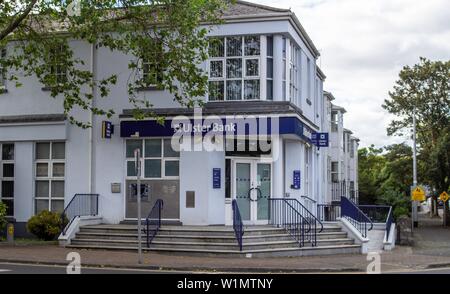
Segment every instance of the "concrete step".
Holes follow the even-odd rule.
[[[156,248],[150,250],[147,248],[142,249],[145,251],[149,251],[156,252],[161,254],[199,256],[206,257],[210,256],[215,257],[234,257],[238,258],[247,257],[277,257],[288,256],[292,257],[299,256],[327,255],[344,254],[360,254],[360,245],[342,245],[332,246],[312,247],[294,248],[274,249],[252,250],[245,250],[241,251],[235,250],[211,250],[181,249]],[[88,249],[95,250],[97,249],[102,250],[109,250],[136,251],[137,248],[129,246],[120,246],[122,247],[110,246],[82,245],[67,245],[68,248]]]
[[[307,235],[304,247],[300,248],[297,241],[284,229],[268,225],[264,226],[244,226],[243,251],[240,253],[233,228],[229,226],[162,226],[153,241],[149,250],[161,253],[186,255],[215,256],[242,256],[251,255],[257,257],[272,256],[294,256],[351,253],[359,253],[361,249],[360,245],[355,245],[353,239],[347,237],[347,233],[343,232],[340,226],[334,223],[326,223],[322,232],[317,234],[317,246],[313,247]],[[76,236],[68,247],[77,248],[100,249],[137,250],[137,227],[133,224],[122,224],[118,225],[94,225],[81,227]],[[143,248],[147,246],[145,233],[143,233]]]
[[[152,241],[151,248],[166,248],[179,249],[186,248],[193,249],[224,250],[233,249],[238,246],[237,242],[227,242],[223,243],[215,242],[205,242],[201,240],[197,242],[193,240],[185,241],[166,241],[156,238]],[[298,242],[292,239],[291,240],[281,241],[280,240],[276,241],[250,242],[248,240],[244,240],[243,247],[247,250],[255,250],[267,248],[273,249],[276,248],[285,248],[298,247]],[[121,240],[113,239],[115,240],[99,239],[81,239],[75,238],[70,243],[74,245],[84,245],[88,244],[93,245],[121,246],[126,245],[130,245],[137,248],[138,240]],[[317,240],[318,246],[346,245],[350,245],[354,243],[353,239],[347,238],[342,239],[331,239]],[[146,241],[144,237],[142,244],[146,247]],[[305,242],[306,246],[307,242]]]
[[[233,234],[218,236],[185,235],[170,235],[158,234],[155,238],[155,240],[162,241],[192,242],[219,243],[236,243],[236,238],[233,232]],[[76,234],[76,239],[92,239],[115,240],[137,240],[139,234],[135,233],[128,233],[124,234],[120,233],[99,233],[85,232],[81,232]],[[278,241],[286,241],[293,240],[291,236],[285,233],[281,233],[279,234],[263,235],[259,235],[249,236],[245,235],[243,236],[244,242],[255,242]],[[145,238],[146,234],[143,234],[143,238]]]

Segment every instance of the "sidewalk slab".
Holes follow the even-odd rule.
[[[142,266],[137,263],[138,257],[136,252],[130,252],[99,250],[75,250],[52,245],[14,246],[5,246],[3,243],[0,247],[0,262],[45,264],[50,265],[67,265],[66,255],[70,252],[78,252],[81,257],[81,265],[93,267],[104,267],[159,270],[225,272],[275,273],[286,273],[355,272],[365,272],[369,262],[366,255],[343,255],[275,258],[221,258],[209,257],[175,256],[151,253],[144,253]],[[414,255],[410,247],[399,247],[392,251],[381,253],[381,272],[387,271],[421,269],[429,267],[440,267],[450,264],[450,257],[422,255]]]

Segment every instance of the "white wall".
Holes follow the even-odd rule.
[[[184,175],[180,177],[180,221],[185,225],[196,225],[225,224],[225,153],[217,151],[212,152],[200,151],[188,152],[190,151],[181,151],[180,158],[180,175]],[[213,189],[213,185],[212,174],[213,168],[221,168],[221,189]],[[195,191],[195,208],[186,208],[186,191]]]

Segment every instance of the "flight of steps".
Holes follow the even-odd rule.
[[[243,251],[240,252],[232,227],[218,226],[163,226],[148,249],[146,245],[145,233],[143,235],[143,249],[161,253],[188,255],[211,256],[244,257],[304,256],[309,255],[319,255],[360,253],[361,247],[355,244],[353,239],[347,237],[347,233],[343,232],[337,224],[326,224],[323,231],[317,235],[318,244],[315,248],[306,242],[304,247],[299,248],[298,244],[285,230],[271,226],[246,226],[243,241]],[[137,250],[137,230],[135,225],[122,225],[100,225],[82,226],[68,247],[90,249]]]

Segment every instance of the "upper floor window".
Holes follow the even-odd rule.
[[[338,162],[334,161],[332,162],[331,163],[331,181],[336,183],[337,182],[339,181],[339,167]]]
[[[267,40],[267,71],[266,76],[267,80],[266,91],[266,99],[269,100],[273,100],[273,37],[268,35]]]
[[[289,68],[290,70],[290,84],[289,91],[290,101],[297,104],[299,92],[299,69],[300,67],[299,62],[300,56],[298,47],[292,42],[291,41],[290,56]]]
[[[5,89],[6,85],[6,69],[0,62],[0,94],[2,90]],[[0,59],[4,59],[6,56],[6,48],[0,48]]]
[[[67,70],[65,54],[66,50],[65,45],[59,45],[55,46],[50,50],[49,59],[47,63],[50,73],[50,85],[56,85],[64,83],[67,81]]]
[[[311,75],[311,61],[309,57],[307,57],[307,65],[306,63],[307,71],[307,101],[310,106],[311,104],[311,97],[311,80],[312,82]]]
[[[336,111],[332,111],[331,114],[331,131],[333,132],[337,132],[338,130],[338,113]]]
[[[209,101],[236,100],[251,100],[260,99],[260,36],[234,36],[236,37],[212,38],[211,40],[209,50],[210,57],[209,62]]]
[[[160,84],[163,78],[164,65],[163,64],[163,48],[161,44],[157,44],[153,46],[149,46],[148,50],[142,50],[146,52],[141,52],[140,63],[140,73],[142,80],[144,86],[149,87],[155,87]]]
[[[286,99],[286,89],[287,69],[287,40],[288,39],[284,38],[282,40],[282,66],[283,64],[282,73],[282,100],[285,101]]]
[[[353,140],[351,140],[349,146],[350,157],[353,158],[354,158],[355,148],[355,141]]]

